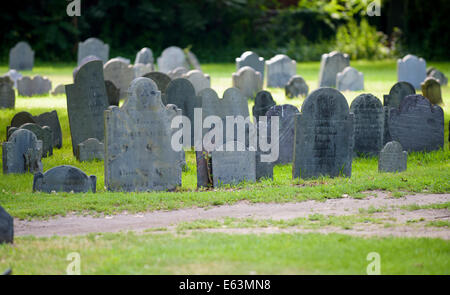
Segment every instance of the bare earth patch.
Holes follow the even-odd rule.
[[[399,208],[408,205],[424,205],[445,203],[450,201],[450,194],[418,194],[395,198],[384,192],[369,192],[367,198],[359,199],[348,197],[337,199],[331,199],[321,202],[312,200],[298,203],[267,204],[263,203],[251,204],[247,202],[242,202],[232,205],[227,205],[210,208],[195,208],[170,211],[159,211],[137,214],[129,214],[125,213],[111,216],[99,217],[71,215],[47,220],[14,220],[15,232],[16,236],[30,235],[39,236],[66,235],[76,235],[101,232],[140,231],[165,227],[174,232],[176,225],[182,222],[189,222],[201,219],[217,220],[227,217],[237,218],[270,219],[274,220],[307,217],[312,214],[331,215],[337,216],[361,214],[365,210],[376,208],[381,208],[381,212],[370,213],[371,217],[380,218],[393,225],[377,224],[358,224],[349,229],[343,229],[338,227],[326,226],[314,229],[268,227],[264,228],[230,228],[208,229],[203,231],[235,233],[269,233],[300,232],[341,233],[360,236],[391,236],[414,237],[436,237],[450,240],[450,230],[446,227],[435,227],[425,226],[427,222],[439,220],[450,221],[450,211],[446,209],[424,209],[409,211]]]

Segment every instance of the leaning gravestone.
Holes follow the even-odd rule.
[[[336,77],[336,83],[337,87],[336,88],[341,91],[359,91],[364,90],[364,78],[363,74],[355,69],[355,68],[348,66],[343,71],[338,73]]]
[[[264,58],[260,57],[255,53],[251,51],[247,51],[243,53],[240,57],[236,58],[236,68],[237,72],[240,68],[247,66],[251,67],[252,68],[257,72],[261,73],[261,78],[262,82],[264,79],[264,75],[265,63]]]
[[[354,114],[354,154],[361,154],[373,156],[377,156],[383,145],[384,123],[384,110],[381,101],[376,97],[371,94],[361,94],[354,99],[350,107],[350,112]]]
[[[77,160],[81,162],[86,161],[91,161],[96,159],[101,160],[105,159],[104,158],[104,144],[97,139],[95,138],[90,138],[80,143],[79,143],[77,147],[76,156]]]
[[[9,68],[17,70],[32,70],[34,63],[34,52],[30,46],[27,42],[21,41],[16,44],[9,52]]]
[[[116,87],[120,89],[120,94],[121,98],[126,98],[126,92],[131,82],[134,78],[134,70],[132,66],[117,58],[113,58],[106,63],[103,67],[104,75],[104,79],[113,82]]]
[[[186,49],[186,58],[188,65],[191,69],[201,70],[200,62],[199,61],[195,54],[190,50],[188,49]]]
[[[108,99],[109,105],[112,105],[119,106],[120,100],[120,89],[116,87],[116,86],[112,81],[106,80],[105,79],[105,84],[106,92]]]
[[[153,53],[151,49],[147,47],[143,47],[136,55],[136,56],[134,64],[145,64],[143,65],[149,64],[153,64],[154,62]]]
[[[7,213],[5,209],[1,206],[0,207],[0,244],[7,243],[13,243],[14,237],[14,222],[12,216]]]
[[[294,133],[295,121],[295,116],[300,113],[295,106],[287,104],[282,105],[277,105],[273,106],[268,110],[266,114],[267,118],[267,133],[269,133],[271,129],[272,121],[272,117],[277,116],[279,125],[279,136],[278,141],[279,149],[279,156],[275,163],[276,164],[284,164],[291,163],[293,159]],[[274,138],[270,140],[277,140]]]
[[[300,96],[300,95],[306,97],[309,91],[309,88],[304,79],[299,75],[293,75],[288,82],[285,87],[285,94],[288,98],[292,98]]]
[[[3,76],[9,76],[12,81],[13,81],[15,89],[16,87],[17,89],[17,81],[21,78],[23,77],[22,74],[17,71],[13,69],[11,69]]]
[[[322,55],[321,58],[319,77],[319,87],[336,87],[336,82],[337,74],[345,69],[350,64],[348,55],[337,51],[333,51]]]
[[[37,116],[33,116],[34,121],[42,127],[44,126],[48,126],[51,128],[53,136],[53,147],[56,147],[60,149],[62,146],[62,132],[58,115],[56,110],[51,111],[43,113]]]
[[[167,75],[172,79],[181,78],[185,77],[183,76],[189,72],[189,70],[183,67],[178,67],[173,70],[167,73]]]
[[[440,85],[444,86],[448,84],[448,79],[445,75],[445,74],[438,70],[434,68],[429,68],[431,69],[427,69],[427,77],[431,77],[436,79],[439,81]]]
[[[197,94],[202,90],[208,88],[210,88],[211,84],[210,77],[209,75],[205,74],[199,70],[192,70],[183,75],[183,78],[185,78],[191,82],[194,87],[195,91],[196,95]]]
[[[255,122],[258,121],[260,116],[265,116],[267,111],[273,106],[277,105],[276,104],[272,97],[271,93],[267,91],[263,90],[259,92],[258,92],[255,98],[255,103],[252,109],[252,113],[254,118],[255,118]]]
[[[256,71],[252,68],[248,66],[243,66],[245,67],[240,68],[237,72],[232,74],[232,82],[233,86],[241,91],[244,96],[248,99],[254,99],[257,92],[262,91],[262,82],[261,73]]]
[[[143,77],[148,78],[155,82],[158,88],[158,89],[161,93],[162,102],[165,104],[166,100],[166,90],[171,80],[169,76],[164,73],[160,72],[152,72],[143,76]]]
[[[189,66],[184,52],[181,48],[174,46],[172,46],[165,49],[157,60],[158,66],[158,70],[163,73],[167,73],[174,69],[178,67],[182,67],[189,68]]]
[[[431,105],[428,99],[420,95],[409,95],[404,98],[398,108],[390,110],[389,119],[389,132],[393,140],[399,142],[406,151],[431,151],[443,148],[444,142],[444,114],[442,108],[437,105]]]
[[[24,129],[28,130],[32,132],[36,135],[37,139],[42,141],[42,157],[46,158],[45,157],[53,155],[53,133],[50,127],[49,126],[45,126],[41,127],[40,125],[33,123],[28,123],[24,124],[19,127],[13,127],[8,130],[8,135],[7,133],[8,139],[12,134],[12,133],[19,129]]]
[[[90,56],[94,56],[100,59],[104,63],[108,62],[109,56],[109,45],[104,43],[100,40],[96,38],[88,38],[83,42],[79,42],[78,47],[78,65],[82,64],[82,60],[86,57]]]
[[[267,87],[277,87],[282,88],[289,82],[290,78],[296,74],[296,61],[291,59],[287,56],[282,54],[278,54],[266,62],[267,68]]]
[[[378,169],[379,172],[401,172],[407,170],[407,152],[402,150],[403,149],[400,143],[395,141],[391,141],[386,144],[379,154]]]
[[[3,155],[2,153],[3,161],[3,174],[12,173],[25,173],[29,172],[33,173],[42,171],[42,165],[41,161],[42,151],[42,141],[38,140],[34,133],[25,129],[18,129],[10,136],[9,141],[2,143]]]
[[[421,83],[425,80],[426,76],[426,63],[424,59],[413,55],[408,54],[402,59],[398,59],[397,64],[397,73],[398,81],[404,81],[410,83],[416,89],[420,89]]]
[[[74,84],[66,85],[67,106],[72,142],[73,153],[75,154],[77,145],[89,138],[96,138],[100,140],[104,139],[104,127],[103,112],[109,105],[103,75],[103,66],[101,61],[90,61],[82,66],[76,75]]]
[[[144,75],[149,73],[153,71],[153,67],[152,64],[146,64],[138,63],[133,65],[134,75],[135,78],[144,76]]]
[[[427,98],[432,104],[441,104],[443,103],[441,90],[441,85],[437,79],[430,77],[429,77],[425,79],[425,80],[421,85],[423,96]]]
[[[51,89],[52,89],[52,85],[50,80],[44,77],[38,75],[31,78],[26,76],[21,78],[17,81],[17,87],[19,95],[24,96],[30,96],[37,95],[48,94]]]
[[[306,99],[302,106],[301,114],[297,115],[295,121],[295,138],[294,151],[293,178],[305,178],[318,177],[322,175],[327,175],[333,177],[342,175],[347,177],[351,176],[353,146],[354,138],[354,121],[353,114],[349,112],[349,109],[346,98],[336,89],[324,87],[314,90]]]
[[[96,176],[92,175],[88,176],[81,170],[79,168],[68,165],[64,165],[60,166],[57,166],[50,169],[44,173],[40,172],[34,174],[33,185],[33,192],[37,191],[49,193],[54,192],[72,192],[76,193],[93,191],[91,192],[96,193]]]
[[[161,100],[161,94],[154,82],[147,78],[138,78],[132,81],[128,93],[128,97],[121,107],[110,107],[105,113],[105,185],[109,191],[137,191],[172,190],[181,185],[181,167],[179,161],[180,152],[172,149],[171,140],[174,130],[170,127],[172,119],[182,112],[173,105],[163,106]]]
[[[8,75],[3,77],[0,77],[0,109],[5,108],[9,108],[13,109],[15,106],[15,92],[13,88],[14,83],[13,82]]]

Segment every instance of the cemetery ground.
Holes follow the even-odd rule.
[[[6,128],[14,114],[20,111],[29,111],[33,116],[56,108],[63,132],[63,148],[54,150],[53,156],[42,159],[44,171],[59,165],[72,165],[80,168],[88,175],[97,175],[97,193],[61,194],[32,193],[32,174],[4,175],[0,178],[0,204],[14,217],[16,235],[14,245],[0,245],[0,271],[12,266],[14,273],[64,274],[67,266],[66,255],[72,252],[80,252],[83,274],[106,274],[110,273],[137,274],[141,273],[174,274],[366,274],[367,253],[374,252],[380,253],[382,274],[449,274],[450,254],[449,203],[450,197],[450,159],[448,125],[450,117],[450,87],[442,86],[445,120],[445,149],[428,153],[409,153],[407,171],[400,173],[378,173],[377,158],[353,158],[352,178],[334,178],[324,177],[308,180],[292,179],[292,165],[279,165],[274,168],[274,179],[214,189],[197,190],[195,153],[189,150],[185,155],[190,170],[182,174],[182,186],[173,192],[127,193],[109,192],[104,189],[104,166],[102,161],[80,163],[73,157],[65,95],[25,97],[17,96],[15,110],[0,110],[0,138],[6,139]],[[371,93],[381,100],[397,80],[395,60],[379,61],[352,61],[352,66],[365,74],[365,91],[343,92],[349,103],[360,93]],[[40,74],[49,78],[54,86],[60,83],[71,84],[74,64],[49,64],[35,67],[32,72],[22,71],[24,75]],[[235,70],[235,64],[204,64],[201,69],[211,76],[212,87],[220,96],[231,84],[231,75]],[[319,61],[297,64],[297,71],[307,82],[311,91],[317,87]],[[277,104],[290,103],[300,108],[304,98],[286,99],[283,89],[268,88]],[[431,63],[427,65],[436,67],[449,76],[450,62]],[[7,66],[0,66],[0,72],[7,72]]]

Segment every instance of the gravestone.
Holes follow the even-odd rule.
[[[109,80],[105,80],[105,85],[107,97],[108,97],[108,101],[109,105],[112,105],[119,106],[120,100],[120,89],[116,87],[114,83],[113,82]]]
[[[151,64],[151,66],[154,62],[153,53],[151,49],[147,47],[143,47],[136,55],[136,56],[134,64],[145,64],[143,65]]]
[[[427,77],[431,77],[436,79],[439,81],[440,85],[444,86],[448,84],[448,79],[445,75],[445,74],[438,70],[434,68],[431,68],[427,69]]]
[[[103,66],[101,61],[90,61],[82,66],[76,75],[74,84],[66,85],[67,106],[72,142],[72,150],[75,155],[77,145],[89,138],[96,138],[100,140],[104,139],[104,125],[103,114],[104,110],[108,108],[109,104],[103,75]]]
[[[378,172],[401,172],[407,170],[407,152],[402,150],[403,149],[400,143],[395,141],[392,141],[387,143],[381,151],[379,155],[378,166]]]
[[[16,44],[9,52],[9,68],[17,70],[32,70],[34,63],[34,52],[30,46],[27,42],[21,41]]]
[[[189,68],[192,69],[201,70],[200,62],[198,60],[196,56],[193,52],[188,49],[186,49],[186,57]]]
[[[292,60],[287,56],[282,54],[278,54],[266,62],[267,68],[267,87],[275,87],[284,88],[287,83],[289,82],[290,78],[296,74],[296,61]]]
[[[62,166],[57,166],[50,169],[44,173],[40,172],[34,174],[33,183],[33,192],[44,192],[48,193],[55,192],[64,192],[85,193],[90,191],[94,193],[96,192],[96,175],[87,176],[83,171],[76,167],[68,165],[60,165]]]
[[[371,94],[361,94],[354,99],[350,107],[350,112],[354,114],[354,154],[360,154],[372,156],[377,156],[383,145],[384,123],[384,110],[381,101],[376,97]]]
[[[196,95],[197,94],[202,90],[211,87],[210,76],[201,72],[200,70],[192,70],[183,75],[183,78],[185,78],[191,82],[195,90]]]
[[[52,89],[52,85],[50,80],[44,77],[38,75],[31,78],[26,76],[21,78],[17,81],[17,84],[18,94],[22,96],[29,96],[37,95],[48,94],[51,89]]]
[[[13,109],[15,106],[15,92],[13,88],[14,83],[13,82],[10,78],[9,76],[2,76],[4,77],[0,77],[0,109],[4,108],[8,108]]]
[[[293,159],[294,138],[295,116],[300,113],[295,106],[287,104],[283,105],[277,105],[273,106],[266,112],[267,120],[267,133],[269,134],[271,129],[272,119],[273,116],[277,116],[279,121],[279,136],[278,140],[279,148],[279,155],[278,159],[273,164],[284,164],[291,163]],[[277,140],[276,138],[271,140]]]
[[[308,95],[309,89],[309,88],[304,79],[299,75],[293,75],[288,82],[285,87],[285,94],[288,98],[292,98],[300,96],[300,95],[305,97]]]
[[[86,161],[91,161],[96,159],[99,160],[103,160],[104,158],[104,144],[97,139],[95,138],[90,138],[78,144],[77,149],[76,156],[77,160],[81,162]]]
[[[107,62],[109,58],[109,45],[104,43],[100,40],[96,38],[88,38],[83,42],[79,42],[78,47],[78,57],[77,61],[78,65],[81,65],[84,58],[90,56],[94,56],[101,60],[102,60],[103,64]]]
[[[104,79],[113,82],[116,87],[120,89],[120,98],[126,98],[126,92],[131,82],[134,78],[134,70],[132,66],[128,64],[117,58],[113,58],[106,63],[103,67],[104,75]]]
[[[167,75],[161,72],[152,72],[142,76],[148,78],[155,82],[158,88],[158,89],[161,93],[162,102],[164,103],[166,100],[166,90],[171,80],[171,78]]]
[[[65,94],[65,85],[63,84],[58,84],[51,93],[52,95],[57,96],[55,95]]]
[[[13,81],[15,89],[16,87],[17,89],[17,81],[21,78],[23,77],[22,74],[17,71],[13,69],[11,69],[3,76],[9,76],[12,81]]]
[[[389,115],[389,132],[393,141],[398,141],[406,151],[431,151],[443,148],[444,142],[444,114],[442,108],[437,105],[431,105],[428,99],[420,95],[409,95],[404,98],[400,104],[399,108],[391,109]]]
[[[32,173],[42,171],[42,165],[41,161],[42,151],[42,141],[38,140],[34,132],[24,129],[17,130],[10,136],[9,141],[2,143],[2,148],[3,152],[2,156],[3,162],[3,174],[12,173],[25,173],[30,172]]]
[[[256,181],[256,155],[254,149],[253,151],[246,148],[244,143],[231,141],[211,153],[212,162],[213,180],[214,187],[218,187],[229,184],[237,184],[243,181],[254,182]],[[229,147],[231,147],[231,152],[229,148]]]
[[[78,66],[74,68],[73,73],[73,79],[75,82],[75,77],[78,72],[82,66],[83,66],[87,63],[91,61],[95,61],[96,60],[103,61],[96,56],[90,55],[81,60],[81,61],[78,65]]]
[[[8,130],[7,138],[11,138],[10,137],[16,130],[20,129],[24,129],[28,130],[32,132],[36,135],[37,139],[42,141],[42,157],[46,158],[45,157],[53,155],[53,133],[50,127],[49,126],[45,126],[41,127],[40,125],[33,123],[26,123],[18,127],[13,127]]]
[[[0,207],[0,244],[7,243],[13,243],[14,237],[14,221],[11,215],[1,206]]]
[[[248,66],[243,66],[245,67],[240,68],[237,72],[232,74],[232,82],[233,86],[241,91],[244,97],[248,99],[254,99],[256,94],[262,89],[262,82],[261,73],[257,72],[252,68]]]
[[[184,52],[181,48],[174,46],[172,46],[167,48],[162,52],[161,56],[157,58],[158,68],[159,72],[166,73],[167,73],[174,69],[178,67],[182,67],[189,68],[189,66]]]
[[[170,126],[173,118],[182,112],[173,105],[162,106],[161,94],[154,82],[147,78],[136,78],[132,82],[128,91],[128,96],[122,107],[110,107],[105,113],[105,185],[109,191],[136,191],[173,190],[181,184],[180,152],[172,149],[171,138],[174,131]]]
[[[189,72],[189,70],[183,67],[178,67],[173,70],[169,72],[168,73],[167,75],[172,79],[180,78],[184,78],[182,77]]]
[[[33,116],[34,121],[42,127],[44,126],[48,126],[51,128],[53,136],[53,147],[55,147],[59,149],[62,147],[62,131],[59,120],[58,115],[56,110],[51,111],[43,113],[37,116]]]
[[[408,54],[401,59],[397,59],[397,77],[399,82],[404,81],[410,83],[416,89],[420,89],[421,83],[425,80],[426,76],[426,63],[424,59],[413,55]]]
[[[441,85],[437,79],[431,77],[427,77],[423,83],[421,85],[423,96],[427,98],[432,104],[443,104],[441,89]]]
[[[261,78],[262,82],[264,79],[264,75],[265,63],[264,58],[260,57],[255,53],[251,51],[247,51],[243,53],[240,57],[236,58],[236,68],[237,72],[240,68],[247,66],[251,67],[252,68],[257,72],[261,73]]]
[[[112,59],[119,61],[128,65],[130,65],[130,59],[129,59],[119,56],[116,57],[109,60],[113,60]]]
[[[318,177],[322,175],[327,175],[332,177],[341,176],[351,177],[353,145],[354,139],[354,119],[353,114],[349,112],[349,108],[346,98],[337,90],[333,88],[324,87],[315,90],[307,97],[301,108],[301,114],[297,115],[295,119],[295,134],[293,174],[293,178],[307,178]]]
[[[336,87],[336,81],[338,73],[343,71],[347,67],[348,67],[350,63],[348,54],[342,53],[337,51],[333,51],[322,55],[321,58],[319,77],[319,87]]]
[[[13,127],[19,127],[27,123],[37,123],[35,120],[35,119],[30,113],[23,111],[14,115],[12,119],[11,120],[10,126],[7,126],[6,130],[6,134],[8,134],[10,129]]]
[[[153,71],[153,67],[152,64],[145,64],[139,63],[133,65],[134,75],[135,78],[144,76],[144,75],[149,73]]]
[[[258,92],[255,98],[255,103],[252,109],[252,113],[254,118],[255,118],[255,121],[259,121],[259,117],[261,116],[265,116],[267,111],[271,108],[271,107],[276,105],[276,102],[274,101],[270,92],[263,90],[259,92]]]
[[[256,130],[257,141],[258,141],[255,154],[256,180],[260,180],[264,178],[273,180],[273,168],[275,164],[274,162],[263,160],[263,156],[270,154],[270,151],[266,151],[266,152],[262,150],[259,141],[262,136],[263,141],[267,143],[272,141],[270,141],[271,136],[267,128],[267,121],[260,121],[255,124]],[[264,130],[266,131],[264,134]]]
[[[359,91],[364,90],[364,78],[363,74],[355,69],[355,68],[348,66],[343,71],[338,73],[336,79],[336,81],[337,89],[341,91]]]

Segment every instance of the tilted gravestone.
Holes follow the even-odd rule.
[[[178,67],[182,67],[189,68],[189,65],[186,58],[184,51],[180,48],[175,46],[172,46],[165,49],[157,60],[158,66],[158,70],[163,73],[167,73],[174,69]]]
[[[309,88],[304,79],[299,75],[293,75],[288,82],[285,87],[285,94],[288,98],[292,98],[300,96],[300,95],[306,97],[309,91]]]
[[[49,92],[52,88],[52,84],[50,80],[44,77],[42,77],[38,75],[31,78],[26,76],[21,78],[17,81],[17,84],[18,94],[22,96],[30,96],[37,95],[48,94]]]
[[[3,152],[2,156],[3,160],[3,174],[12,173],[17,173],[38,172],[42,171],[42,165],[41,161],[42,151],[42,141],[38,140],[34,133],[25,129],[16,130],[10,137],[8,141],[3,143],[2,148]]]
[[[354,118],[352,113],[350,113],[347,101],[343,95],[336,89],[324,87],[314,90],[306,99],[302,106],[301,114],[297,115],[295,121],[295,136],[293,174],[293,179],[298,177],[305,178],[318,177],[322,175],[327,175],[333,177],[342,175],[347,177],[351,176],[353,146],[354,138]]]
[[[267,68],[267,87],[276,87],[283,88],[287,84],[291,77],[296,74],[296,61],[291,59],[287,56],[282,54],[278,54],[266,62]]]
[[[94,193],[96,192],[96,175],[87,176],[81,169],[68,165],[63,165],[61,166],[57,166],[50,169],[44,173],[40,172],[34,174],[33,185],[33,192],[44,192],[48,193],[55,192],[72,192],[77,193],[90,191]]]
[[[104,158],[104,144],[97,139],[95,138],[90,138],[80,143],[79,143],[77,147],[76,156],[77,160],[81,162],[86,161],[91,161],[96,159],[99,160],[103,160]]]
[[[141,77],[153,71],[154,70],[152,64],[145,64],[139,63],[133,65],[134,74],[134,78]]]
[[[427,98],[432,104],[441,104],[443,103],[441,90],[441,85],[437,79],[430,77],[429,77],[425,79],[425,80],[421,85],[423,96]]]
[[[16,44],[9,52],[9,68],[17,70],[32,70],[34,63],[34,52],[30,46],[27,42],[21,41]]]
[[[420,95],[409,95],[404,98],[400,104],[399,108],[391,109],[389,115],[389,132],[393,140],[399,142],[406,151],[431,151],[443,148],[444,142],[444,114],[442,108],[437,105],[431,105],[428,99]]]
[[[152,72],[143,76],[143,77],[148,78],[155,82],[158,88],[158,89],[161,93],[161,97],[163,104],[166,100],[166,90],[171,80],[171,79],[167,74],[160,72]]]
[[[55,95],[65,94],[65,85],[63,84],[58,84],[51,92],[52,95],[57,96]]]
[[[248,99],[254,99],[256,94],[262,89],[262,82],[261,73],[257,72],[252,68],[248,66],[243,66],[245,67],[240,68],[237,72],[232,74],[232,82],[233,86],[241,91],[244,96]]]
[[[337,74],[336,79],[336,88],[341,91],[359,91],[364,90],[364,78],[363,74],[355,69],[355,68],[348,66],[342,71]]]
[[[42,141],[42,157],[45,157],[53,155],[53,133],[50,127],[49,126],[45,126],[41,127],[40,125],[33,123],[28,123],[24,124],[19,127],[13,127],[8,130],[8,139],[12,134],[12,133],[19,129],[26,129],[32,132],[36,135],[37,139]]]
[[[143,47],[136,55],[136,56],[134,64],[144,64],[144,65],[148,64],[152,64],[154,63],[154,59],[152,50],[150,48],[146,47]]]
[[[268,133],[270,133],[272,122],[272,117],[277,116],[279,125],[279,139],[273,138],[270,140],[278,140],[279,150],[279,156],[275,163],[276,164],[284,164],[291,163],[293,159],[295,117],[299,112],[295,106],[288,104],[278,105],[273,106],[266,112],[267,120],[267,125]]]
[[[171,79],[182,78],[183,78],[183,76],[189,72],[189,70],[183,67],[178,67],[173,70],[167,73],[167,74]]]
[[[0,207],[0,244],[7,243],[13,243],[14,237],[14,221],[11,215],[1,206]]]
[[[0,109],[5,108],[9,108],[13,109],[15,106],[15,92],[13,88],[14,83],[13,82],[8,75],[3,77],[0,77]]]
[[[76,75],[74,84],[66,85],[67,103],[67,108],[71,133],[73,154],[75,154],[77,145],[89,138],[96,138],[100,140],[104,139],[104,125],[103,114],[104,110],[108,108],[109,104],[103,76],[103,66],[101,62],[95,60],[87,63],[82,66]]]
[[[255,98],[255,103],[252,109],[252,113],[254,118],[255,118],[255,122],[258,121],[260,116],[265,116],[267,111],[271,108],[271,107],[276,105],[276,102],[274,101],[270,92],[263,90],[259,92],[258,92]]]
[[[431,67],[427,69],[427,77],[431,77],[436,79],[439,81],[440,85],[444,86],[448,84],[448,79],[445,75],[445,74],[438,70],[432,67]]]
[[[408,54],[401,59],[397,59],[397,77],[399,82],[404,81],[410,83],[416,89],[420,89],[421,83],[425,80],[426,76],[426,62],[423,58],[419,58],[416,56]]]
[[[77,61],[78,65],[80,65],[85,57],[92,56],[94,56],[100,59],[104,63],[108,62],[109,56],[109,45],[104,43],[100,40],[96,38],[88,38],[83,42],[79,42],[78,47],[78,57]]]
[[[372,156],[377,156],[383,145],[384,123],[384,110],[381,101],[376,97],[371,94],[361,94],[354,99],[350,107],[350,112],[354,114],[354,152],[356,155],[360,154]]]
[[[181,175],[180,152],[172,149],[171,140],[174,130],[170,127],[172,119],[182,112],[173,105],[162,106],[161,94],[154,82],[147,78],[136,78],[132,82],[128,91],[128,97],[121,107],[110,107],[105,113],[105,185],[109,191],[137,191],[172,190],[181,185]]]
[[[33,116],[33,118],[37,124],[38,124],[42,127],[44,126],[48,126],[51,128],[53,136],[53,147],[55,147],[59,149],[62,147],[62,131],[59,120],[58,115],[56,110],[51,111],[43,113],[37,116]]]
[[[200,62],[199,61],[195,54],[190,50],[188,49],[186,49],[186,57],[187,63],[191,70],[192,69],[201,70]]]
[[[199,70],[192,70],[183,75],[183,78],[185,78],[191,82],[194,87],[195,91],[196,95],[197,94],[202,90],[208,88],[212,87],[211,86],[210,76],[206,74],[205,74]]]
[[[348,54],[342,53],[337,51],[333,51],[322,55],[321,58],[319,77],[319,87],[336,87],[336,81],[338,73],[343,71],[347,67],[348,67],[350,63]]]
[[[251,51],[247,51],[243,53],[240,57],[236,58],[236,68],[237,72],[240,68],[247,66],[251,67],[252,68],[257,72],[261,73],[261,78],[262,82],[264,79],[264,75],[265,63],[264,58],[260,57],[255,53]]]
[[[407,152],[402,150],[403,149],[400,143],[395,141],[392,141],[387,143],[381,151],[380,151],[378,163],[378,172],[401,172],[407,170]]]
[[[120,89],[116,87],[116,86],[113,82],[109,80],[105,80],[105,87],[109,105],[112,105],[119,106],[121,94],[120,96]]]
[[[13,81],[15,89],[16,87],[17,89],[17,82],[21,77],[22,79],[23,75],[17,71],[13,69],[10,69],[4,76],[8,76]]]
[[[120,94],[121,98],[126,98],[126,92],[131,82],[134,78],[134,70],[132,66],[116,58],[113,58],[104,64],[103,68],[104,74],[104,79],[113,82],[116,87],[120,89]]]

